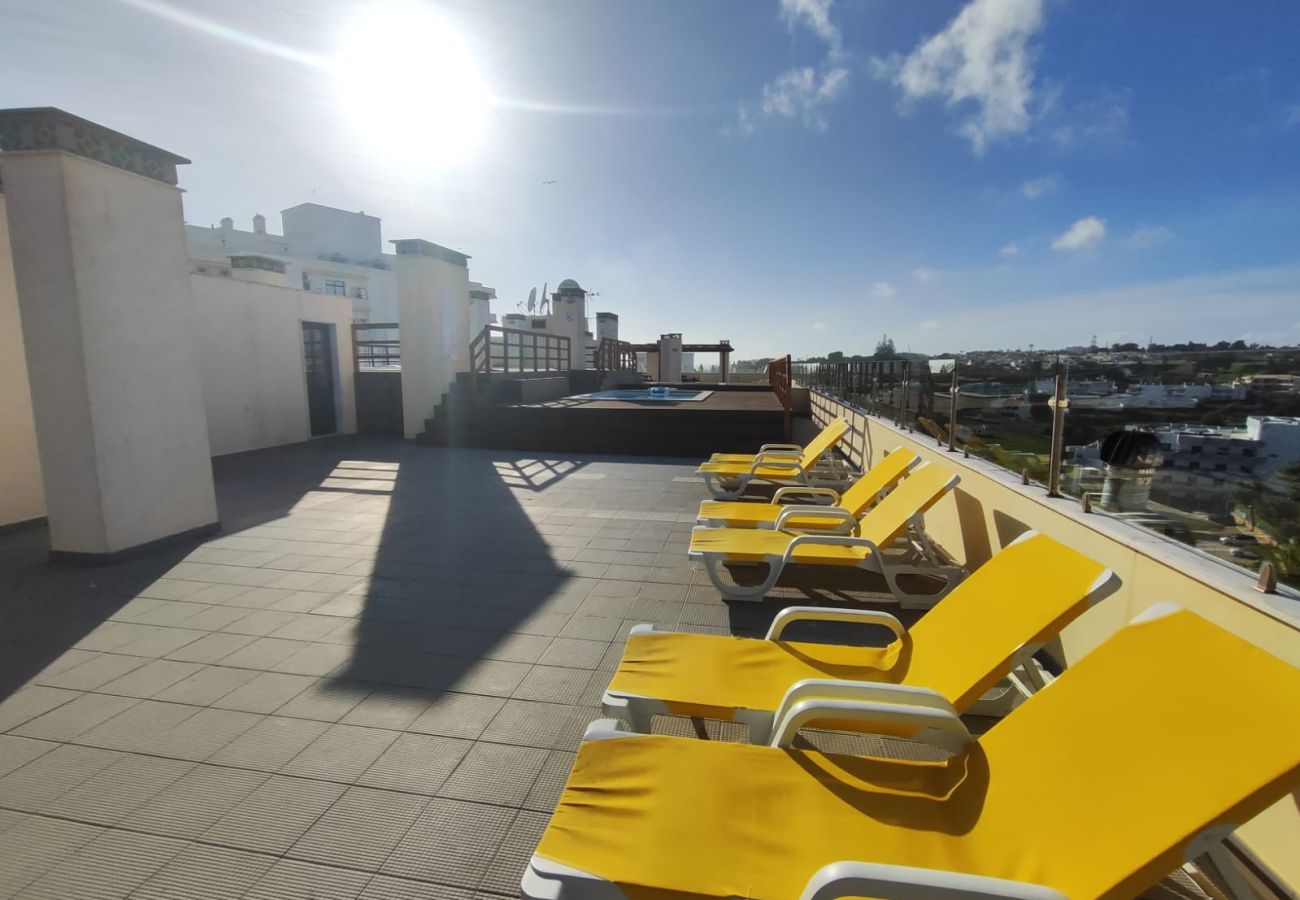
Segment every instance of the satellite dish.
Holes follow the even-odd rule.
[[[542,305],[549,313],[550,305],[547,292],[547,287],[548,283],[544,282],[541,301]]]
[[[537,291],[535,285],[530,291],[527,302],[527,312],[531,314],[534,312],[536,305]]]

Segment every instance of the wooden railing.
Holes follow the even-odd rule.
[[[568,372],[571,367],[571,340],[567,337],[488,324],[470,343],[470,370],[477,375],[489,375],[495,372],[509,373]]]
[[[767,373],[770,386],[781,404],[784,412],[784,427],[785,439],[788,443],[792,438],[792,373],[791,356],[782,357],[769,362]]]
[[[602,374],[613,371],[636,371],[638,367],[637,355],[630,342],[613,340],[608,338],[602,338],[596,349],[594,364],[595,369]]]
[[[400,343],[397,323],[356,323],[351,326],[354,366],[354,371],[373,369],[390,369],[400,367]],[[363,337],[371,332],[393,332],[376,338]]]

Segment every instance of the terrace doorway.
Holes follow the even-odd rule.
[[[334,434],[337,430],[337,418],[335,388],[335,356],[333,352],[332,327],[321,323],[302,322],[303,346],[311,436]]]

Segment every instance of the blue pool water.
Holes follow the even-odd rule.
[[[573,399],[676,402],[689,401],[701,401],[711,395],[712,391],[702,390],[684,390],[672,388],[651,388],[647,389],[612,390],[579,395]]]

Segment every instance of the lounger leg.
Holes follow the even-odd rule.
[[[930,609],[952,590],[965,576],[965,572],[961,568],[945,566],[927,567],[890,565],[881,561],[878,569],[870,569],[883,575],[891,592],[902,608],[913,609]],[[897,581],[897,575],[911,574],[929,577],[941,576],[946,583],[938,593],[915,593],[904,590]]]
[[[714,473],[702,473],[705,485],[712,496],[717,499],[726,500],[738,499],[743,493],[747,486],[749,479],[745,478],[737,479],[739,485],[733,490],[728,490],[723,487],[720,481],[716,479]]]
[[[725,583],[720,571],[724,557],[720,554],[705,553],[703,557],[704,566],[712,583],[725,598],[734,600],[759,601],[774,587],[784,567],[784,562],[778,558],[774,561],[769,560],[767,564],[769,570],[767,578],[757,586],[743,586]]]

